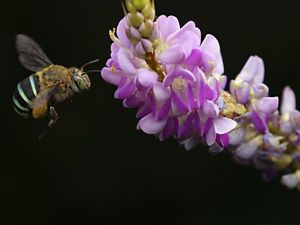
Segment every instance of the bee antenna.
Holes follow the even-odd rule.
[[[90,70],[84,73],[87,73],[85,74],[92,73],[100,73],[102,71],[100,70]]]
[[[82,70],[87,66],[100,61],[98,60],[100,59],[95,59],[95,60],[85,63],[82,67],[81,65],[81,70]]]

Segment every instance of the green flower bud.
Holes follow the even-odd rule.
[[[280,157],[273,160],[275,164],[276,168],[278,168],[280,170],[286,169],[292,162],[292,157],[290,155],[286,154],[285,154]]]
[[[144,21],[144,16],[140,13],[138,13],[132,14],[131,13],[129,14],[128,15],[130,19],[131,25],[137,28],[139,28],[142,24]]]
[[[150,0],[133,0],[133,4],[136,9],[136,10],[141,11],[143,10],[149,1]]]

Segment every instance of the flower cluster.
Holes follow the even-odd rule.
[[[172,137],[178,140],[188,151],[200,142],[208,145],[211,153],[215,154],[225,149],[232,154],[233,158],[242,164],[253,164],[259,169],[263,170],[266,179],[272,179],[280,170],[291,171],[282,177],[282,183],[291,188],[299,186],[300,180],[300,156],[298,152],[300,141],[300,114],[295,108],[295,95],[289,87],[284,90],[283,101],[280,112],[278,110],[279,101],[278,97],[269,97],[269,88],[263,83],[264,77],[264,64],[262,59],[257,56],[251,56],[237,77],[230,82],[230,91],[226,91],[227,78],[224,74],[224,69],[222,57],[218,40],[213,35],[207,34],[202,41],[200,29],[195,26],[194,22],[189,22],[181,27],[176,17],[163,15],[155,19],[155,13],[154,2],[150,0],[124,0],[125,17],[120,21],[116,30],[110,31],[110,36],[113,41],[111,48],[111,56],[102,72],[102,76],[104,80],[116,86],[115,98],[122,100],[125,107],[130,108],[137,108],[137,116],[139,120],[137,128],[148,134],[154,135],[162,141]]]

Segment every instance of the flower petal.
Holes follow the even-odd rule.
[[[189,106],[186,101],[182,95],[176,93],[176,91],[173,91],[172,94],[172,104],[173,110],[177,111],[178,109],[179,113],[180,114],[181,114],[185,113],[189,111]],[[176,107],[176,109],[173,108]]]
[[[282,175],[281,182],[282,184],[290,189],[291,189],[295,188],[298,184],[299,182],[299,178],[294,174],[288,174],[283,176]]]
[[[261,112],[264,113],[269,114],[273,113],[278,109],[279,101],[278,97],[266,97],[259,99],[256,101],[254,106],[257,112]]]
[[[165,126],[167,122],[167,120],[162,120],[160,121],[155,119],[155,118],[152,114],[148,114],[148,115],[141,119],[138,124],[137,128],[142,130],[143,131],[147,134],[157,134],[161,132]]]
[[[129,39],[128,38],[126,31],[126,24],[127,26],[126,18],[123,18],[119,23],[117,27],[117,35],[119,39],[122,44],[123,45],[127,47],[130,47],[131,45],[131,43]]]
[[[239,145],[244,139],[246,131],[245,127],[241,126],[242,127],[239,127],[231,131],[229,134],[230,145],[235,146]]]
[[[120,71],[117,71],[112,68],[108,68],[106,67],[102,69],[101,74],[102,78],[107,82],[111,84],[116,85],[116,86],[120,84],[119,83],[121,79],[121,77],[125,75],[125,74]]]
[[[152,86],[157,80],[158,76],[155,72],[147,70],[148,69],[140,69],[138,70],[137,79],[137,84],[142,87],[147,88]]]
[[[194,118],[194,114],[192,113],[190,113],[190,114],[186,119],[182,125],[179,130],[179,135],[177,135],[181,138],[185,139],[187,138],[191,135],[193,122]]]
[[[266,133],[268,131],[268,127],[266,122],[263,118],[262,119],[260,115],[259,117],[259,114],[254,111],[251,114],[251,118],[254,125],[256,129],[259,133]]]
[[[156,118],[159,120],[165,119],[168,115],[170,111],[171,107],[171,99],[167,100],[160,108],[157,113]]]
[[[196,110],[194,113],[194,126],[195,130],[199,136],[202,136],[203,135],[203,131],[200,119],[199,114]]]
[[[177,118],[169,118],[166,124],[166,125],[161,133],[159,137],[161,141],[165,140],[165,139],[169,138],[175,134],[177,135],[178,131],[178,122]]]
[[[168,36],[180,30],[180,25],[178,20],[175,16],[171,16],[165,17],[167,16],[163,15],[157,18],[156,22],[158,25],[159,30],[163,39],[166,40]]]
[[[219,147],[225,148],[229,146],[229,141],[230,143],[229,136],[228,134],[224,134],[222,135],[217,135],[216,142],[217,140],[217,143],[221,146]]]
[[[257,83],[253,85],[252,85],[251,89],[253,94],[255,97],[256,98],[262,98],[267,97],[269,93],[269,89],[265,84],[261,83]]]
[[[214,127],[215,126],[211,126],[207,133],[205,138],[206,138],[207,145],[210,146],[214,144],[216,139],[217,134],[216,133]]]
[[[214,119],[214,127],[217,134],[226,134],[233,130],[237,125],[237,122],[231,119],[224,117],[219,117]]]
[[[215,61],[214,62],[216,70],[217,73],[222,74],[224,73],[224,67],[221,52],[219,43],[217,39],[212,35],[208,34],[204,39],[201,45],[200,49],[203,51],[208,53],[213,56]]]
[[[264,77],[264,65],[263,61],[260,57],[256,56],[250,56],[245,65],[240,73],[237,77],[237,78],[247,82],[251,84],[259,83],[263,83]]]
[[[135,91],[136,87],[134,83],[131,79],[128,79],[124,78],[124,79],[120,81],[119,87],[116,91],[114,97],[118,99],[123,99],[128,98],[133,95],[134,91]]]
[[[124,99],[123,104],[124,107],[129,108],[134,108],[139,106],[140,102],[140,100],[135,96],[131,96],[131,97]]]
[[[296,99],[294,91],[289,87],[285,87],[283,92],[282,99],[281,107],[280,112],[283,114],[288,114],[296,108]]]
[[[208,100],[206,101],[205,101],[203,109],[203,113],[208,117],[215,118],[219,115],[220,111],[216,104],[213,102]]]
[[[134,65],[129,55],[124,49],[120,49],[120,51],[118,53],[118,61],[120,65],[120,68],[126,73],[130,75],[135,75],[137,71],[137,70]]]
[[[192,136],[194,137],[191,137],[181,142],[180,144],[183,145],[186,150],[189,151],[197,145],[200,141],[198,137]]]
[[[153,88],[153,90],[155,98],[158,102],[162,102],[165,101],[171,97],[171,91],[167,88],[161,83],[154,83]]]
[[[178,64],[182,62],[185,58],[185,53],[183,47],[179,45],[175,45],[170,48],[169,48],[162,53],[163,54],[158,55],[158,59],[163,63],[170,64]]]
[[[234,153],[237,156],[242,159],[248,160],[249,159],[254,155],[257,150],[261,145],[262,144],[261,137],[257,137],[248,142],[242,144],[238,147]]]
[[[233,96],[237,99],[238,103],[242,104],[246,104],[249,101],[250,95],[249,96],[250,91],[250,87],[249,83],[245,82],[239,83],[233,80],[230,84],[230,91]]]

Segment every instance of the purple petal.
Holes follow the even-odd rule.
[[[208,80],[208,83],[211,88],[213,91],[213,99],[211,100],[215,101],[217,100],[219,96],[220,88],[218,80],[214,77],[210,77]]]
[[[190,31],[185,31],[187,32],[178,32],[176,36],[173,37],[173,40],[168,40],[168,44],[171,46],[173,46],[180,45],[182,48],[185,54],[185,58],[186,58],[191,54],[193,47],[194,41],[193,39],[194,33]]]
[[[205,101],[203,108],[203,112],[207,117],[216,118],[219,114],[220,113],[219,109],[216,104],[215,105],[212,101],[206,100],[208,101]]]
[[[158,55],[158,59],[163,63],[168,64],[178,64],[182,62],[185,58],[185,53],[183,47],[179,45],[176,45],[169,48],[162,53],[163,54]]]
[[[118,54],[118,61],[123,72],[124,72],[130,75],[135,75],[137,71],[137,70],[131,60],[129,55],[125,50],[121,49]]]
[[[136,89],[134,82],[130,79],[126,79],[121,80],[119,86],[119,87],[115,93],[115,98],[119,99],[123,99],[128,98],[133,95]]]
[[[268,127],[265,120],[260,117],[254,110],[251,114],[252,120],[253,123],[256,129],[259,133],[266,133],[268,131]]]
[[[238,78],[251,84],[259,83],[263,83],[264,77],[264,65],[263,61],[260,57],[256,56],[251,56],[247,61],[245,65],[240,73],[237,77]]]
[[[203,128],[204,133],[208,133],[209,129],[213,126],[213,120],[214,122],[213,118],[209,118],[205,121],[204,126],[204,130]]]
[[[199,63],[200,68],[202,69],[205,74],[209,75],[215,70],[216,66],[216,60],[213,55],[209,52],[208,52],[201,50],[201,57]]]
[[[165,127],[160,135],[160,140],[162,141],[169,138],[175,134],[179,133],[178,132],[178,122],[177,118],[169,118]]]
[[[181,29],[174,33],[173,33],[168,37],[167,42],[170,43],[175,40],[175,41],[179,39],[178,38],[186,32],[193,31],[191,32],[195,32],[195,23],[191,21],[190,21],[184,25]]]
[[[200,119],[199,114],[196,110],[194,113],[194,123],[195,131],[196,131],[198,135],[202,136],[203,135],[203,131]]]
[[[229,146],[229,136],[228,134],[225,134],[221,135],[217,135],[217,136],[216,140],[219,145],[223,148],[225,148]]]
[[[219,83],[220,89],[224,90],[226,86],[227,82],[227,78],[228,80],[227,76],[223,75],[220,77]]]
[[[250,85],[246,82],[244,82],[240,84],[236,84],[235,81],[231,81],[230,86],[230,90],[231,94],[233,94],[236,99],[237,99],[238,103],[242,104],[246,104],[249,100],[250,96],[249,93],[250,89]]]
[[[116,86],[119,85],[121,78],[121,77],[125,75],[125,74],[120,71],[117,71],[112,68],[108,68],[106,67],[102,69],[101,74],[102,78],[107,82],[111,84],[116,85]]]
[[[192,66],[200,66],[201,61],[202,57],[202,50],[201,52],[200,48],[197,48],[193,49],[190,55],[186,61],[186,63]]]
[[[147,39],[142,39],[141,41],[143,45],[144,48],[147,52],[152,50],[153,46],[151,41]]]
[[[188,96],[190,107],[193,108],[195,107],[195,100],[192,87],[189,83],[188,88]]]
[[[179,29],[180,31],[180,27],[178,19],[174,16],[171,16],[167,17],[164,15],[158,17],[156,22],[157,22],[159,30],[161,33],[163,39],[166,40],[169,35],[178,31]]]
[[[294,110],[296,107],[296,99],[295,94],[291,88],[287,86],[288,87],[285,87],[283,92],[282,99],[281,108],[280,110],[282,114],[287,114]]]
[[[138,54],[142,55],[142,56],[146,54],[146,52],[142,43],[143,42],[138,42],[135,48],[135,50]]]
[[[157,134],[161,132],[165,126],[167,122],[167,120],[162,120],[160,121],[155,119],[155,118],[152,114],[148,114],[148,115],[141,119],[138,124],[137,127],[137,129],[141,129],[143,131],[147,134]]]
[[[155,72],[147,70],[148,69],[139,69],[138,72],[137,77],[137,81],[138,85],[144,88],[147,88],[152,86],[157,80],[158,76]]]
[[[141,38],[141,34],[137,29],[132,26],[130,26],[129,31],[130,35],[134,38],[138,40],[142,39]]]
[[[252,85],[251,89],[255,98],[260,98],[267,97],[269,92],[269,89],[266,85],[262,83],[257,83],[253,85]]]
[[[229,133],[229,135],[230,145],[235,146],[239,145],[243,141],[245,136],[246,130],[244,127],[239,127],[235,129]]]
[[[178,110],[180,114],[181,114],[185,113],[189,111],[189,107],[184,97],[184,96],[177,94],[174,90],[172,93],[172,104],[173,108],[175,105],[176,109],[177,110],[173,109],[176,111]]]
[[[166,101],[161,107],[158,111],[156,118],[159,120],[165,119],[168,115],[170,111],[171,107],[171,99],[170,99]]]
[[[234,153],[237,156],[242,159],[247,160],[251,158],[255,153],[256,151],[261,145],[262,144],[261,139],[260,137],[253,139],[250,141],[242,144],[238,147]]]
[[[176,68],[170,73],[166,76],[163,82],[166,87],[170,86],[173,82],[176,77],[182,77],[182,79],[184,79],[188,81],[192,81],[195,82],[196,80],[196,78],[193,73],[186,69],[178,68]]]
[[[190,113],[190,114],[186,119],[179,130],[179,134],[178,136],[183,139],[185,139],[189,137],[191,135],[193,122],[194,118],[194,114],[192,113]]]
[[[273,113],[278,109],[279,101],[278,97],[266,97],[259,99],[256,101],[254,106],[257,112],[261,112],[264,113],[269,114]]]
[[[214,127],[215,126],[211,126],[207,133],[205,138],[206,138],[207,145],[210,146],[214,144],[216,139],[217,134],[216,133]]]
[[[214,57],[215,61],[214,63],[216,68],[216,72],[220,74],[223,74],[224,72],[224,67],[219,43],[217,39],[212,35],[208,34],[204,39],[201,45],[200,49],[211,54]]]
[[[214,127],[217,134],[226,134],[233,130],[237,125],[237,122],[231,119],[224,117],[219,117],[214,119]]]
[[[141,118],[144,117],[150,113],[151,113],[152,109],[152,105],[151,104],[147,102],[148,103],[146,103],[139,108],[137,113],[136,116],[137,118]]]
[[[135,108],[139,106],[141,102],[140,102],[139,98],[138,98],[135,96],[131,96],[131,97],[124,99],[123,104],[124,107],[129,108]]]
[[[153,88],[154,95],[156,100],[159,102],[165,101],[171,97],[171,91],[167,88],[161,83],[154,83]]]
[[[119,23],[117,27],[117,35],[122,44],[123,45],[127,47],[130,47],[131,45],[131,43],[129,39],[128,38],[126,31],[126,25],[127,23],[126,18],[123,18]]]
[[[214,90],[210,88],[206,83],[205,85],[202,81],[200,85],[199,100],[200,106],[201,108],[204,104],[206,99],[207,100],[213,100],[215,96],[215,94]]]

